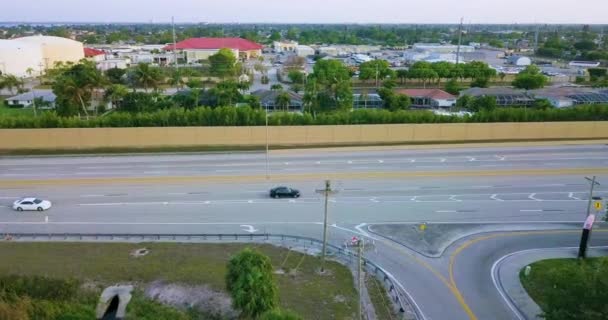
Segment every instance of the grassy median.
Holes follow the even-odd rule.
[[[525,276],[524,271],[520,272],[520,279],[527,292],[543,311],[546,320],[589,320],[608,319],[608,257],[603,258],[590,258],[585,260],[569,259],[552,259],[540,261],[533,264],[529,276]]]
[[[184,244],[162,243],[129,244],[117,243],[15,243],[5,242],[0,244],[0,275],[46,276],[50,278],[67,279],[73,278],[83,282],[106,286],[118,283],[133,283],[137,289],[142,290],[151,283],[160,281],[191,286],[206,286],[219,292],[225,292],[224,278],[226,270],[226,263],[233,254],[247,246],[254,247],[270,257],[276,270],[281,269],[275,276],[279,290],[281,307],[292,310],[306,319],[354,319],[356,313],[357,297],[351,273],[346,267],[334,262],[328,263],[329,274],[321,276],[316,271],[320,263],[317,258],[269,245],[219,244]],[[134,250],[146,247],[150,252],[142,257],[135,258],[130,255]]]

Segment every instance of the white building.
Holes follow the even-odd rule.
[[[355,62],[360,63],[368,62],[373,60],[370,56],[362,54],[354,54],[352,57]]]
[[[298,45],[296,49],[296,54],[301,57],[306,57],[315,55],[315,51],[312,47],[304,45]]]
[[[428,51],[442,53],[456,53],[458,50],[458,45],[448,45],[436,43],[417,43],[413,45],[412,49],[418,51]],[[468,45],[460,45],[460,52],[462,53],[471,52],[475,52],[475,47]]]
[[[600,63],[601,62],[591,61],[571,61],[569,64],[570,67],[581,68],[594,68],[599,67]]]
[[[126,69],[130,66],[131,62],[129,59],[106,59],[108,60],[104,60],[97,63],[97,69],[98,69],[102,71],[107,71],[107,70],[116,68],[121,69]]]
[[[30,43],[20,42],[12,40],[0,40],[0,73],[13,75],[19,77],[26,77],[31,75],[35,76],[39,75],[44,68],[42,50],[38,45]]]
[[[37,35],[39,36],[34,36],[19,38],[12,41],[16,41],[38,45],[41,48],[43,57],[43,63],[46,69],[51,68],[58,62],[72,62],[76,63],[84,58],[84,48],[82,43],[80,42],[65,38],[59,37]]]
[[[54,108],[55,106],[56,95],[50,90],[35,90],[5,99],[8,105],[19,106],[26,108],[32,107],[34,99],[39,99],[44,102],[44,104],[35,106],[38,108],[45,109]]]
[[[514,55],[509,57],[508,56],[507,60],[509,64],[517,66],[528,66],[532,64],[532,60],[529,57],[521,56]]]
[[[274,41],[272,46],[275,52],[279,53],[288,52],[296,52],[298,46],[298,42],[292,41]]]

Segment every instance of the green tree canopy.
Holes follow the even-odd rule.
[[[224,77],[230,76],[234,76],[237,68],[236,69],[237,59],[232,50],[226,48],[221,48],[216,54],[209,56],[210,67],[211,73],[217,76]]]
[[[331,59],[327,60],[318,60],[313,69],[313,73],[309,77],[305,90],[305,100],[308,105],[314,109],[319,110],[326,110],[326,111],[339,109],[344,110],[351,109],[353,101],[351,81],[350,82],[351,75],[350,71],[341,61]]]
[[[514,81],[511,83],[514,87],[527,90],[538,89],[544,87],[548,81],[547,77],[543,75],[538,67],[534,65],[528,66],[516,76]]]
[[[136,68],[129,73],[129,77],[131,84],[143,87],[147,92],[149,88],[157,89],[158,85],[163,79],[163,75],[161,69],[158,67],[152,66],[147,63],[139,63]]]
[[[278,304],[277,288],[273,276],[272,264],[270,258],[255,250],[247,248],[242,250],[230,259],[227,267],[226,286],[232,297],[234,306],[241,311],[243,315],[254,318],[258,317],[264,313],[276,308]]]
[[[106,70],[105,74],[109,81],[113,84],[124,84],[125,80],[125,78],[124,77],[127,71],[124,69],[116,68],[113,68]]]
[[[79,114],[78,110],[81,109],[85,115],[89,115],[87,109],[90,105],[93,92],[96,88],[101,88],[104,84],[104,80],[102,74],[96,67],[93,62],[85,60],[66,69],[60,74],[56,78],[52,88],[55,95],[57,96],[56,101],[56,107],[57,111],[60,115],[69,116]]]
[[[292,70],[288,72],[288,77],[292,83],[297,84],[304,84],[306,76],[303,72],[296,70]]]
[[[373,61],[364,62],[360,64],[359,69],[360,74],[359,75],[359,79],[364,80],[376,79],[376,76],[380,80],[384,79],[388,77],[394,76],[394,72],[390,68],[390,64],[385,60],[371,60]]]

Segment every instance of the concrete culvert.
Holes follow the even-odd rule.
[[[96,318],[102,320],[112,320],[116,319],[119,320],[125,318],[127,305],[131,299],[132,295],[133,286],[129,285],[123,286],[112,286],[105,289],[102,293],[99,300],[96,311]]]

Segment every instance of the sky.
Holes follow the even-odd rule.
[[[174,15],[176,22],[251,23],[251,22],[288,23],[458,23],[462,16],[466,23],[543,23],[608,24],[608,0],[444,0],[246,0],[106,0],[98,1],[76,0],[1,0],[0,21],[39,22],[169,22]]]

